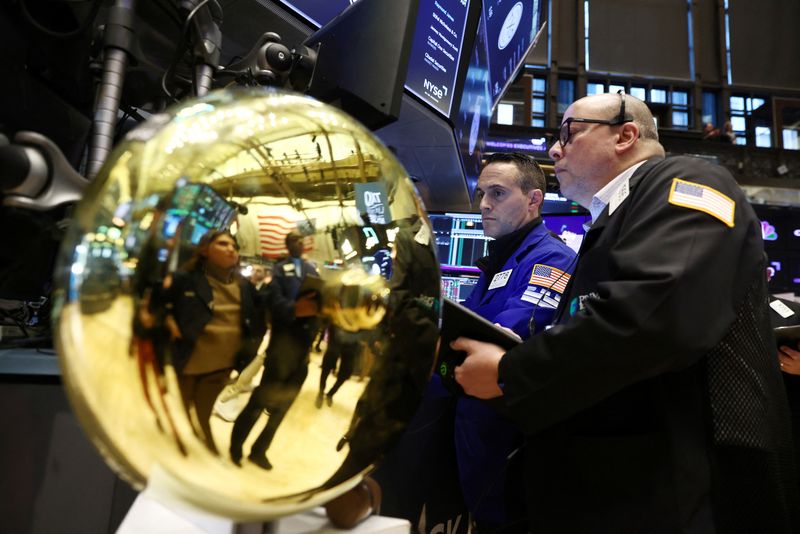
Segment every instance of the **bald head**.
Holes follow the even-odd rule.
[[[653,115],[645,103],[639,99],[630,95],[608,94],[604,94],[588,96],[580,100],[585,100],[591,104],[596,102],[598,111],[601,112],[603,117],[613,118],[619,115],[620,109],[620,96],[624,99],[625,109],[625,119],[632,119],[639,129],[639,135],[641,140],[659,142],[658,133]]]
[[[551,146],[549,153],[555,164],[555,171],[564,195],[587,208],[593,195],[620,173],[637,163],[652,158],[663,158],[666,152],[658,140],[658,134],[652,114],[643,101],[629,95],[613,94],[601,94],[584,97],[571,104],[565,113],[559,140]]]

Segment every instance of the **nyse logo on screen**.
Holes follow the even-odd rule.
[[[423,87],[435,97],[435,98],[440,99],[444,97],[447,93],[447,86],[439,88],[436,84],[431,83],[426,77],[423,82]]]

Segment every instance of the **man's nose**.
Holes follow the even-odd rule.
[[[552,160],[559,160],[562,156],[562,152],[563,148],[561,146],[559,141],[555,140],[549,149],[548,154]]]

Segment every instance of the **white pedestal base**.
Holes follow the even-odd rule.
[[[184,508],[180,509],[167,507],[149,496],[146,491],[140,493],[117,531],[117,534],[257,534],[265,533],[276,534],[327,534],[347,532],[354,534],[410,534],[410,524],[407,520],[377,516],[371,516],[349,531],[338,529],[331,525],[326,515],[324,508],[320,507],[276,520],[270,524],[259,523],[238,524],[229,519]]]

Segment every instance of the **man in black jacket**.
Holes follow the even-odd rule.
[[[533,532],[683,532],[706,533],[745,532],[793,532],[798,507],[785,398],[769,322],[760,224],[736,183],[726,169],[684,156],[665,159],[652,116],[644,103],[630,96],[605,94],[581,98],[566,110],[558,141],[549,149],[563,194],[591,211],[592,223],[580,251],[577,268],[561,300],[554,327],[504,354],[501,348],[461,337],[453,346],[469,354],[455,376],[469,394],[495,401],[525,432],[530,526]]]
[[[265,469],[272,469],[272,464],[265,455],[278,428],[300,391],[307,375],[309,352],[318,327],[316,299],[313,294],[299,295],[303,280],[309,275],[318,276],[317,272],[311,263],[302,259],[303,236],[294,231],[285,237],[289,256],[275,264],[271,282],[268,287],[267,294],[268,309],[272,318],[272,328],[269,344],[266,350],[265,366],[260,385],[256,387],[244,409],[235,421],[231,437],[230,451],[231,459],[238,465],[241,461],[243,444],[264,409],[268,411],[269,417],[266,425],[253,444],[248,457],[250,461]]]

